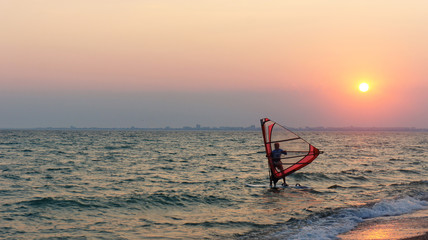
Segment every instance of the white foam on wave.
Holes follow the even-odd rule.
[[[307,220],[297,233],[287,230],[277,232],[270,237],[276,239],[297,239],[301,240],[308,239],[336,239],[338,235],[349,231],[355,227],[365,219],[386,216],[393,216],[400,215],[427,208],[428,202],[409,197],[392,200],[385,200],[377,203],[370,207],[352,208],[343,209],[336,213],[326,217],[315,218],[310,220]]]

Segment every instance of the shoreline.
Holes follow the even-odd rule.
[[[410,240],[428,240],[428,207],[427,209],[419,210],[412,213],[397,216],[377,217],[379,218],[368,219],[358,224],[355,228],[348,232],[338,235],[337,237],[342,240],[382,239]]]

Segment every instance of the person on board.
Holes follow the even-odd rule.
[[[287,152],[284,150],[280,149],[280,144],[275,142],[274,147],[275,148],[272,152],[272,158],[274,166],[280,171],[280,172],[284,170],[283,167],[283,165],[281,161],[281,156],[282,154],[287,155]],[[283,176],[283,186],[288,186],[285,179],[285,176]],[[274,181],[274,186],[276,186],[276,181]],[[272,179],[271,177],[271,181],[272,183]]]

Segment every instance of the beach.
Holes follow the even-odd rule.
[[[349,232],[339,235],[339,239],[346,240],[380,239],[398,239],[413,240],[428,239],[428,209],[424,209],[408,214],[397,216],[382,217],[370,219],[360,223],[357,227]]]

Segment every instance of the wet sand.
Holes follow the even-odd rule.
[[[381,217],[367,220],[361,223],[354,229],[349,232],[339,235],[339,239],[346,240],[386,239],[390,240],[395,239],[418,240],[423,239],[428,240],[428,209],[424,209],[413,213],[399,216]]]

